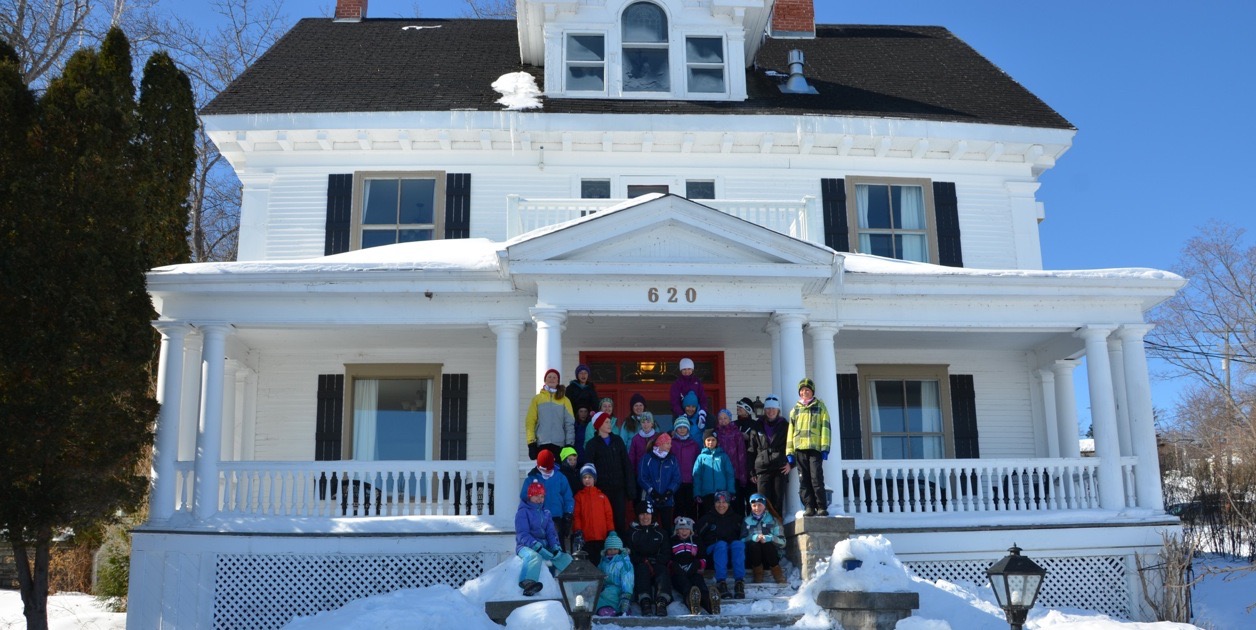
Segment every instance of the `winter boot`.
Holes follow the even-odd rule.
[[[718,589],[716,591],[710,592],[709,596],[710,604],[710,611],[712,615],[721,615],[721,605],[722,597]],[[720,582],[720,586],[724,587],[724,591],[728,589],[724,586],[723,582]]]
[[[764,570],[761,566],[757,566],[752,568],[753,579],[753,583],[763,583]]]
[[[829,513],[827,509],[823,507],[816,508],[816,516],[829,516]]]
[[[523,592],[523,595],[529,597],[534,596],[542,590],[543,586],[540,582],[532,580],[522,580],[519,584]]]
[[[745,591],[744,580],[736,580],[734,586],[734,599],[740,600],[744,600],[746,598]]]
[[[783,571],[780,565],[778,565],[771,568],[771,572],[777,584],[782,585],[787,584],[787,581],[783,573]]]
[[[804,517],[808,517],[815,516],[816,512],[815,508],[811,507],[807,507],[804,512]]]
[[[660,597],[655,602],[655,615],[659,617],[667,617],[668,615],[667,608],[670,602],[666,597]]]
[[[687,600],[689,610],[691,615],[696,615],[700,614],[701,606],[701,591],[696,585],[690,588]]]
[[[646,617],[654,615],[655,611],[653,598],[644,595],[639,602],[641,612],[641,616]]]
[[[719,580],[715,582],[716,588],[721,598],[726,599],[730,599],[730,591],[726,580]]]

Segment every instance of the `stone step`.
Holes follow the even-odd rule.
[[[621,617],[593,618],[593,627],[609,630],[613,628],[724,628],[734,629],[745,628],[787,628],[796,624],[803,616],[797,613],[770,613],[740,614],[726,612],[718,616],[704,614],[661,617]]]

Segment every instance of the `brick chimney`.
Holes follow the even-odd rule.
[[[776,0],[771,20],[770,33],[774,38],[815,38],[815,19],[814,0]]]
[[[368,0],[337,0],[334,17],[334,21],[341,22],[358,22],[366,16]]]

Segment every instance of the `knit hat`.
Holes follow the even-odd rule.
[[[814,393],[815,389],[814,382],[809,378],[804,377],[798,384],[798,391],[804,388],[811,389]]]
[[[536,465],[538,469],[551,470],[554,466],[555,459],[551,450],[543,449],[538,454],[536,460]]]
[[[761,503],[766,504],[766,499],[763,494],[756,493],[751,495],[749,502],[752,504],[757,503]]]
[[[611,531],[607,536],[604,542],[603,555],[607,551],[614,549],[616,549],[622,552],[625,550],[621,539],[615,531]]]
[[[689,407],[691,406],[695,408],[699,406],[698,397],[693,391],[689,391],[689,392],[685,394],[682,400],[682,407]]]
[[[704,441],[710,438],[714,438],[718,439],[717,434],[714,428],[709,428],[704,431],[703,437]]]
[[[685,357],[687,358],[682,358],[679,364],[679,370],[690,369],[696,368],[692,359]]]
[[[688,529],[692,531],[694,527],[694,522],[691,518],[683,516],[679,516],[674,519],[674,529]]]
[[[656,421],[655,420],[651,412],[645,410],[638,418],[638,422],[644,422],[648,421],[652,423]]]
[[[550,373],[553,373],[557,378],[558,376],[561,383],[561,378],[560,374],[558,370],[553,368],[550,368],[544,373],[542,381],[543,383],[546,377],[547,378]]]
[[[640,401],[643,405],[647,402],[644,396],[640,393],[634,393],[630,399],[630,408]]]
[[[634,502],[635,511],[637,515],[647,513],[654,514],[654,505],[652,501],[647,500],[643,501]]]
[[[602,425],[609,421],[611,416],[604,412],[599,411],[594,414],[592,421],[595,431],[600,431]]]
[[[728,409],[720,409],[717,415],[717,421],[720,415],[728,415],[730,422],[735,419],[736,416]]]
[[[600,399],[599,403],[599,407],[607,403],[611,403],[613,406],[613,400],[608,397],[604,397]]]
[[[655,439],[655,447],[660,448],[666,448],[670,450],[672,442],[672,437],[666,433],[660,433]]]
[[[529,485],[527,491],[527,495],[529,499],[536,496],[545,496],[545,486],[538,480],[534,479]]]
[[[743,397],[742,399],[738,400],[736,404],[737,408],[744,410],[747,414],[754,415],[753,405],[752,401],[747,397]]]
[[[578,455],[577,451],[572,447],[568,446],[561,449],[559,459],[565,461],[569,456]]]
[[[764,409],[781,409],[780,399],[774,394],[769,394],[766,398],[764,405]]]
[[[674,423],[673,428],[673,434],[678,428],[684,427],[687,431],[691,431],[692,429],[690,421],[686,418],[682,418],[677,419]]]
[[[581,371],[592,374],[588,366],[584,364],[579,364],[575,369],[574,373],[577,380]]]
[[[714,493],[714,500],[717,502],[722,501],[726,502],[730,502],[731,496],[728,491],[721,490]]]
[[[580,478],[587,474],[593,476],[596,481],[598,474],[595,465],[592,463],[587,463],[581,467],[579,472]]]

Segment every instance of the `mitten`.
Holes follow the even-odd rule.
[[[528,546],[534,551],[541,552],[543,545],[538,541],[535,542]]]
[[[534,442],[530,442],[527,446],[528,446],[529,459],[535,460],[539,453],[539,447],[538,443]]]
[[[826,462],[829,456],[829,451],[822,451],[822,460]]]
[[[794,465],[795,460],[793,455],[787,455],[787,460],[790,465]]]

